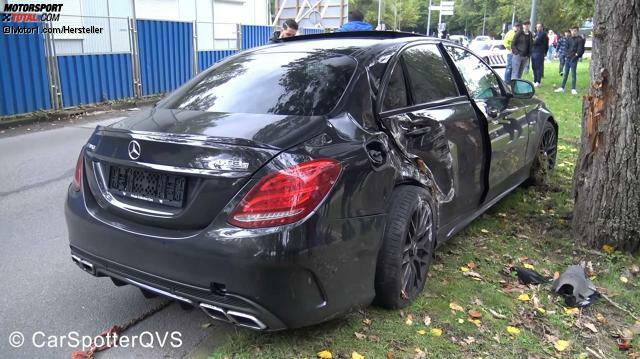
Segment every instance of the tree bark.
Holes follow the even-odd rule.
[[[574,196],[575,202],[573,226],[577,240],[597,248],[605,244],[613,245],[618,249],[634,253],[640,252],[640,0],[595,0],[593,49],[591,68],[591,87],[584,101],[581,144],[579,156],[574,175]]]

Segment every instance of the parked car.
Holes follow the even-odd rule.
[[[454,42],[395,32],[355,32],[298,36],[240,53],[202,72],[150,109],[106,127],[99,125],[81,150],[65,206],[72,260],[84,270],[98,277],[109,277],[117,285],[135,285],[147,296],[162,295],[186,307],[197,306],[212,318],[259,330],[295,328],[322,322],[374,301],[385,308],[404,308],[422,292],[436,249],[524,181],[535,181],[556,162],[557,125],[552,114],[535,95],[532,83],[518,79],[507,85],[478,56]]]
[[[489,36],[481,35],[477,36],[471,41],[474,42],[483,42],[490,41],[493,39]]]
[[[468,46],[470,41],[469,40],[467,36],[463,35],[450,35],[448,39],[459,44],[463,46],[463,47],[467,47]]]
[[[501,40],[489,40],[491,41],[475,42],[468,48],[478,55],[498,73],[502,79],[504,78],[504,74],[507,64],[507,57],[509,52],[504,45]]]

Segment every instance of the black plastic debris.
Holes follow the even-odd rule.
[[[584,307],[593,303],[602,296],[597,292],[594,284],[586,277],[583,266],[577,265],[572,265],[553,282],[552,289],[554,292],[564,297],[567,306],[572,307]]]
[[[533,284],[543,284],[548,283],[550,279],[543,276],[537,272],[533,270],[528,269],[519,267],[512,267],[512,272],[515,271],[520,282],[526,285]]]

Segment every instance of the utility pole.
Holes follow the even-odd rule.
[[[430,36],[430,32],[431,16],[431,12],[432,0],[429,0],[428,17],[427,24],[426,35],[429,36]]]
[[[513,2],[512,17],[511,26],[513,29],[513,27],[515,23],[515,0]]]
[[[379,0],[378,11],[378,30],[382,30],[381,24],[382,22],[382,6],[383,0]]]
[[[483,24],[482,35],[485,35],[486,16],[486,0],[484,2],[484,7]],[[536,0],[532,0],[534,1]]]
[[[537,17],[537,5],[538,1],[536,0],[532,0],[531,15],[530,20],[532,27],[533,28],[535,29]]]

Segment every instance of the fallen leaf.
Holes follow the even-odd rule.
[[[429,316],[425,316],[423,320],[423,322],[425,326],[429,326],[431,323],[431,318]]]
[[[529,301],[530,299],[529,295],[525,293],[521,294],[517,299],[521,301]]]
[[[415,354],[414,359],[421,359],[426,358],[426,353],[422,350],[419,348],[415,348],[414,351],[416,352],[416,356]]]
[[[507,326],[507,332],[512,335],[516,335],[520,334],[520,329],[519,329],[516,327],[511,326]]]
[[[366,358],[362,355],[354,351],[353,350],[351,357],[353,359],[364,359]]]
[[[395,359],[395,354],[392,352],[387,352],[386,357],[388,359]]]
[[[321,359],[332,359],[333,357],[331,352],[327,350],[323,350],[323,351],[317,353],[317,357]]]
[[[483,228],[483,229],[480,230],[481,232],[486,234],[490,232],[489,231]]]
[[[422,329],[420,330],[419,331],[418,329],[417,334],[421,335],[425,335],[427,332],[426,330]]]
[[[537,307],[536,310],[541,313],[544,314],[546,313],[546,310],[542,307]]]
[[[459,324],[463,324],[464,323],[464,319],[459,318],[458,321]]]
[[[469,321],[471,322],[478,327],[482,326],[481,325],[481,321],[478,319],[473,319]]]
[[[564,308],[564,310],[565,314],[572,315],[577,315],[579,313],[579,309],[577,308]]]
[[[463,342],[464,342],[468,345],[472,344],[477,340],[473,337],[470,336],[468,337],[464,339],[463,338]]]
[[[442,335],[443,334],[443,330],[439,328],[432,328],[430,331],[430,333],[434,336],[438,337]]]
[[[492,309],[488,309],[489,311],[495,318],[500,319],[505,319],[508,318],[504,315],[498,313],[494,310]]]
[[[640,273],[640,266],[633,264],[630,269],[630,272],[635,275],[636,275]]]
[[[468,272],[471,270],[468,267],[464,266],[459,268],[461,269],[460,270],[464,273]]]
[[[557,280],[560,276],[560,273],[556,271],[555,273],[554,271],[553,280]]]
[[[405,322],[406,325],[412,325],[413,323],[413,318],[412,314],[408,314],[407,317],[406,321]]]
[[[464,311],[464,308],[458,304],[454,302],[451,302],[449,305],[450,309],[454,310],[455,311]]]
[[[529,269],[532,270],[536,268],[532,265],[528,263],[524,263],[523,266],[527,269]]]
[[[367,318],[366,317],[363,321],[364,324],[368,326],[370,326],[372,324],[372,320]]]
[[[204,329],[208,328],[213,325],[211,324],[213,323],[208,322],[203,324],[202,323],[201,328]]]
[[[362,340],[362,339],[366,339],[366,335],[362,333],[356,332],[354,333],[357,339]]]
[[[607,321],[607,320],[601,313],[597,313],[596,316],[596,320],[601,323],[606,323]]]
[[[472,309],[468,311],[468,313],[471,318],[476,319],[481,318],[482,316],[482,315],[479,311]]]
[[[463,275],[466,276],[473,277],[475,279],[480,279],[482,278],[480,274],[474,271],[471,271],[467,272],[463,272]]]
[[[561,352],[565,350],[570,346],[570,342],[565,340],[557,340],[554,344],[554,346],[556,350]]]
[[[468,268],[472,270],[476,268],[477,267],[476,263],[475,263],[472,261],[468,263],[467,266]]]
[[[583,352],[579,354],[576,357],[576,359],[587,359],[589,358],[589,354],[585,352]]]
[[[615,249],[615,247],[608,244],[606,244],[602,246],[602,249],[605,253],[610,254],[614,253]]]
[[[597,333],[598,331],[594,324],[593,323],[585,322],[587,323],[582,323],[582,325],[594,333]]]
[[[626,284],[629,281],[627,277],[623,276],[620,276],[619,279],[621,282]]]

